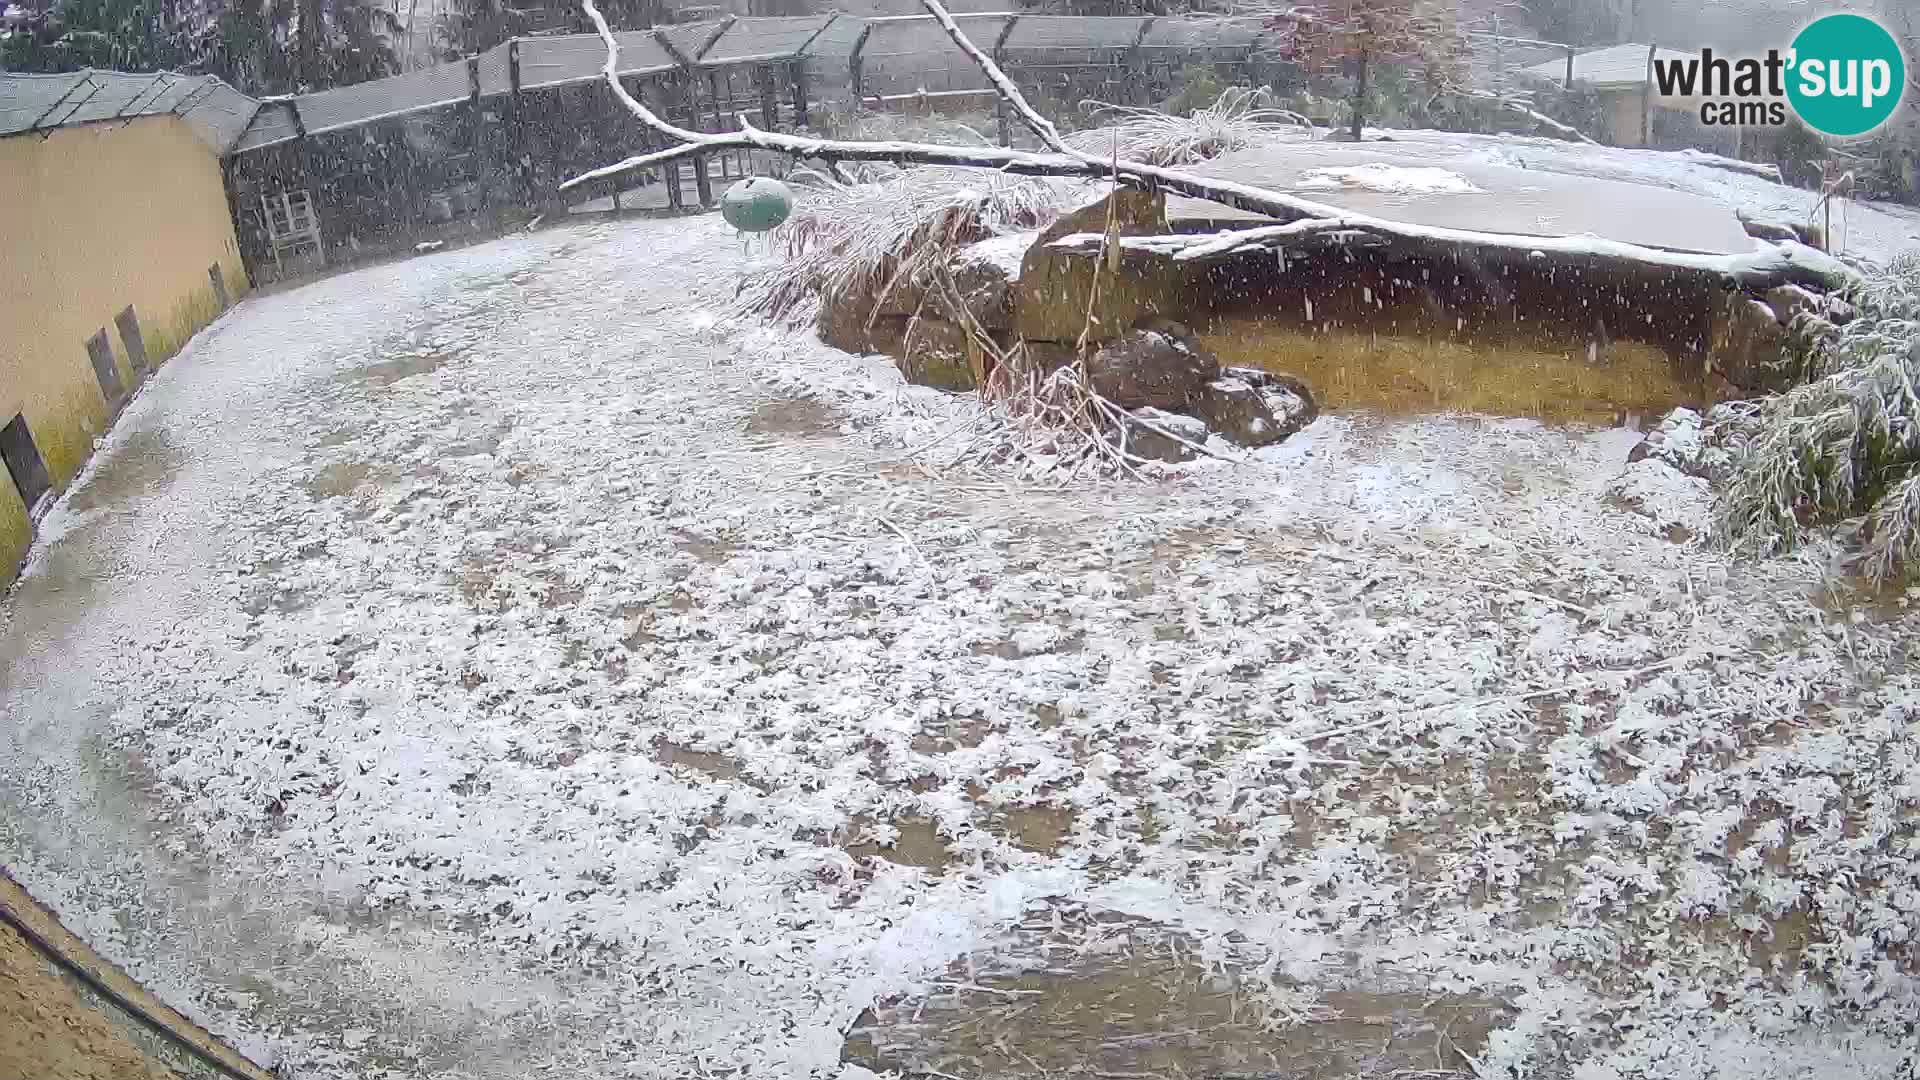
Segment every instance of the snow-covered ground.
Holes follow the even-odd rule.
[[[1521,420],[1327,418],[1243,464],[1203,463],[1148,483],[1054,492],[939,467],[966,404],[901,383],[890,367],[718,315],[749,255],[715,219],[572,226],[355,272],[245,303],[166,367],[128,411],[58,511],[9,603],[0,649],[0,859],[105,953],[293,1076],[833,1076],[847,1029],[871,1006],[1006,964],[1049,912],[1122,912],[1154,927],[1276,1019],[1313,1023],[1353,993],[1463,995],[1500,1004],[1502,1027],[1461,1055],[1434,1041],[1435,1066],[1521,1076],[1911,1076],[1920,1002],[1920,698],[1905,600],[1855,607],[1825,591],[1812,562],[1734,563],[1688,539],[1705,494],[1647,473],[1619,485],[1633,432],[1552,430]]]

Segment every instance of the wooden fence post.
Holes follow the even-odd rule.
[[[484,213],[487,207],[487,187],[485,153],[485,121],[482,109],[481,86],[479,74],[479,58],[476,54],[466,60],[469,88],[469,102],[472,127],[470,151],[473,163],[477,208]]]
[[[528,132],[526,103],[523,96],[520,39],[516,36],[508,42],[510,93],[508,104],[512,135],[510,146],[517,181],[519,201],[531,211],[536,202],[538,183]]]

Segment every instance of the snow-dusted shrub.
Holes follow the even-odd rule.
[[[980,170],[926,167],[861,174],[853,184],[823,177],[799,190],[794,214],[772,235],[785,260],[779,269],[756,276],[742,287],[746,309],[789,322],[805,322],[820,306],[870,297],[876,304],[900,287],[926,288],[955,250],[995,236],[1037,228],[1050,223],[1073,204],[1075,186],[1055,180],[1013,177]]]
[[[1849,292],[1856,316],[1839,327],[1813,313],[1797,316],[1794,326],[1808,344],[1803,360],[1809,381],[1765,403],[1744,434],[1746,449],[1715,508],[1715,533],[1727,544],[1766,553],[1791,549],[1816,527],[1864,517],[1867,576],[1879,582],[1920,564],[1920,394],[1920,254],[1907,254]]]
[[[1085,152],[1103,155],[1117,155],[1124,159],[1168,166],[1204,161],[1284,131],[1312,130],[1309,124],[1298,114],[1276,107],[1268,90],[1233,87],[1223,91],[1213,103],[1184,117],[1157,110],[1094,103],[1104,124],[1068,136],[1068,143]]]

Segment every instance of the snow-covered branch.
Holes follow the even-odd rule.
[[[1380,228],[1378,220],[1356,213],[1213,234],[1124,237],[1119,240],[1122,251],[1170,257],[1177,262],[1202,262],[1340,233],[1375,236],[1397,241],[1515,252],[1538,258],[1558,257],[1629,263],[1716,275],[1756,288],[1785,283],[1811,284],[1829,289],[1854,280],[1858,275],[1843,263],[1811,247],[1790,242],[1736,254],[1710,254],[1657,249],[1596,237],[1540,237],[1392,223],[1390,230]],[[1075,233],[1049,243],[1050,249],[1090,255],[1099,253],[1108,239],[1100,233]]]
[[[939,0],[920,1],[958,47],[978,64],[1007,105],[1052,153],[1036,153],[988,147],[966,148],[898,142],[867,142],[815,139],[763,131],[743,121],[740,131],[719,134],[690,131],[668,123],[627,92],[617,77],[617,41],[593,0],[581,0],[609,51],[602,73],[618,99],[639,121],[683,145],[589,171],[564,183],[561,189],[711,150],[754,148],[822,160],[873,160],[983,168],[1038,175],[1109,176],[1130,186],[1199,198],[1280,220],[1279,224],[1198,239],[1176,257],[1189,262],[1308,235],[1349,230],[1423,244],[1578,255],[1691,271],[1732,274],[1749,285],[1800,282],[1831,286],[1854,279],[1853,271],[1822,253],[1792,245],[1735,256],[1696,255],[1589,237],[1533,237],[1411,224],[1358,213],[1278,191],[1122,158],[1105,158],[1073,147],[1025,98],[1017,86],[991,58],[970,41]]]
[[[1065,156],[989,147],[961,147],[893,141],[867,142],[818,139],[762,130],[742,120],[740,130],[726,133],[707,133],[682,128],[661,117],[627,91],[617,76],[618,42],[594,0],[583,0],[583,7],[607,47],[607,59],[602,68],[603,77],[622,106],[645,125],[679,144],[587,171],[560,184],[562,191],[600,180],[712,152],[737,149],[756,149],[821,160],[884,161],[983,168],[1028,175],[1105,175],[1109,170],[1104,163],[1091,164]]]

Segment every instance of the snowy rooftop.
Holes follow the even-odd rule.
[[[255,110],[256,101],[213,76],[188,76],[171,73],[131,74],[89,69],[54,75],[0,74],[0,137],[66,126],[171,114],[181,115],[216,150],[225,152],[239,136]]]
[[[1578,53],[1574,60],[1574,81],[1600,89],[1641,86],[1648,80],[1650,45],[1629,43]],[[1524,69],[1525,74],[1558,83],[1564,81],[1566,73],[1565,60],[1558,58]],[[1685,59],[1693,55],[1679,50],[1661,48],[1656,51],[1659,59]]]
[[[1531,167],[1523,159],[1478,153],[1470,142],[1419,139],[1420,133],[1395,132],[1392,141],[1355,144],[1290,139],[1251,147],[1193,167],[1193,171],[1291,192],[1321,202],[1406,223],[1534,236],[1590,236],[1667,249],[1727,254],[1752,250],[1753,243],[1729,205],[1674,188]],[[1200,200],[1170,197],[1167,210],[1171,223],[1258,221],[1257,216]]]
[[[701,66],[804,59],[831,81],[844,84],[854,49],[860,47],[867,91],[879,93],[986,88],[985,77],[933,21],[914,19],[870,21],[844,14],[799,17],[737,18],[618,33],[620,73],[643,75],[673,70],[683,62]],[[465,61],[456,61],[383,79],[271,101],[262,106],[233,148],[247,152],[313,135],[448,106],[468,99],[473,90]],[[1258,36],[1258,27],[1228,20],[1019,16],[1003,42],[1007,51],[1165,49],[1208,51],[1246,50]],[[598,79],[606,52],[597,34],[520,38],[521,87],[531,89]],[[512,92],[507,45],[503,44],[479,55],[479,93],[487,98]],[[1001,40],[1012,16],[969,17],[964,26],[974,41],[988,47]]]

